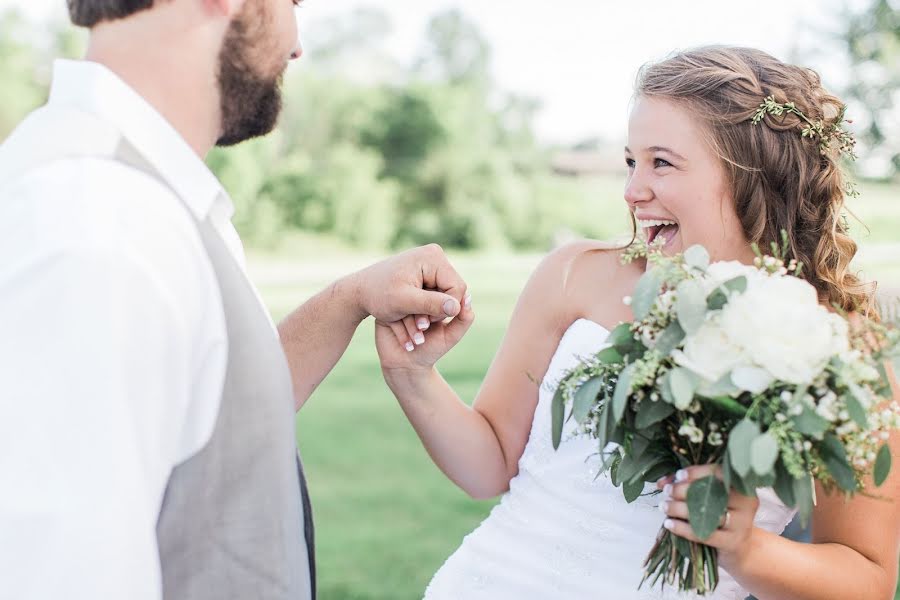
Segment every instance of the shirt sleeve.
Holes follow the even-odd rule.
[[[87,245],[45,251],[13,266],[0,267],[0,566],[0,597],[22,600],[42,598],[160,600],[160,572],[155,527],[165,486],[178,452],[178,436],[190,393],[190,329],[170,289],[153,276],[153,271],[117,248]]]

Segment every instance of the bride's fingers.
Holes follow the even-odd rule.
[[[425,343],[425,338],[423,332],[419,330],[419,329],[414,316],[408,316],[402,319],[402,322],[410,340],[417,346],[421,345]]]
[[[450,345],[454,345],[461,340],[474,321],[474,311],[473,309],[471,295],[467,295],[463,301],[461,309],[457,316],[444,325],[444,334],[445,338]]]
[[[702,540],[695,535],[689,522],[678,518],[673,518],[669,517],[664,520],[663,527],[674,534],[687,540],[704,544],[713,547],[719,547],[724,546],[727,539],[728,534],[720,529],[715,531],[709,538]]]
[[[669,517],[685,520],[689,519],[688,506],[686,502],[674,500],[666,500],[660,504],[660,510]]]
[[[406,327],[402,322],[394,322],[388,324],[397,339],[398,342],[405,350],[409,352],[413,351],[415,347],[413,342],[410,337]]]
[[[416,326],[419,331],[425,331],[430,327],[431,323],[431,318],[427,315],[416,315],[415,320]]]
[[[674,474],[675,482],[691,482],[712,475],[722,478],[722,468],[718,465],[708,464],[706,465],[697,465],[684,468],[679,470]]]

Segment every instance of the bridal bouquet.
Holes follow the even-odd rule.
[[[649,266],[629,299],[635,321],[618,325],[610,334],[607,347],[582,361],[562,377],[552,401],[552,440],[557,448],[566,418],[577,421],[579,433],[595,437],[604,460],[602,466],[630,503],[643,493],[644,485],[690,464],[721,464],[723,479],[711,476],[693,482],[688,491],[689,522],[699,539],[708,539],[725,517],[729,488],[750,496],[759,488],[772,487],[786,506],[795,507],[805,522],[814,504],[814,478],[828,491],[858,492],[869,473],[880,486],[890,471],[891,456],[886,441],[891,430],[900,426],[900,413],[892,398],[884,363],[900,356],[900,331],[864,318],[852,321],[821,306],[814,288],[798,276],[801,266],[782,259],[787,249],[773,244],[772,255],[758,254],[754,266],[733,262],[710,263],[707,251],[695,245],[676,257],[665,257],[653,247],[637,245],[625,252],[625,261],[645,256]],[[643,580],[701,594],[714,590],[719,580],[716,549],[684,540],[662,529],[645,562]]]

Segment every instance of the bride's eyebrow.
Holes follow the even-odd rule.
[[[686,159],[682,156],[669,148],[661,146],[652,146],[645,149],[646,152],[664,152],[669,154],[675,158],[686,162]],[[630,154],[632,153],[631,149],[627,146],[624,147],[625,152]]]
[[[653,146],[648,148],[647,147],[647,151],[652,152],[664,152],[669,154],[676,158],[686,162],[686,159],[682,156],[676,152],[669,148],[660,146]]]

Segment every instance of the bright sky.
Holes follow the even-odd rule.
[[[730,2],[723,0],[639,0],[613,2],[608,0],[395,0],[371,2],[390,15],[394,31],[388,43],[389,51],[404,62],[412,57],[420,45],[428,17],[441,10],[455,6],[476,23],[493,47],[493,75],[504,89],[540,98],[543,108],[537,119],[538,134],[546,141],[568,143],[596,135],[615,141],[623,138],[632,82],[638,67],[646,61],[661,57],[674,49],[712,43],[738,44],[757,47],[789,60],[796,45],[823,49],[816,57],[820,64],[839,63],[839,57],[830,57],[810,26],[823,26],[822,15],[845,0],[761,0]],[[303,9],[298,10],[301,33],[312,31],[321,20],[347,12],[364,2],[353,0],[305,0]],[[64,0],[0,0],[0,9],[15,5],[37,20],[49,16],[66,17]],[[822,73],[826,84],[837,81],[827,72]]]

